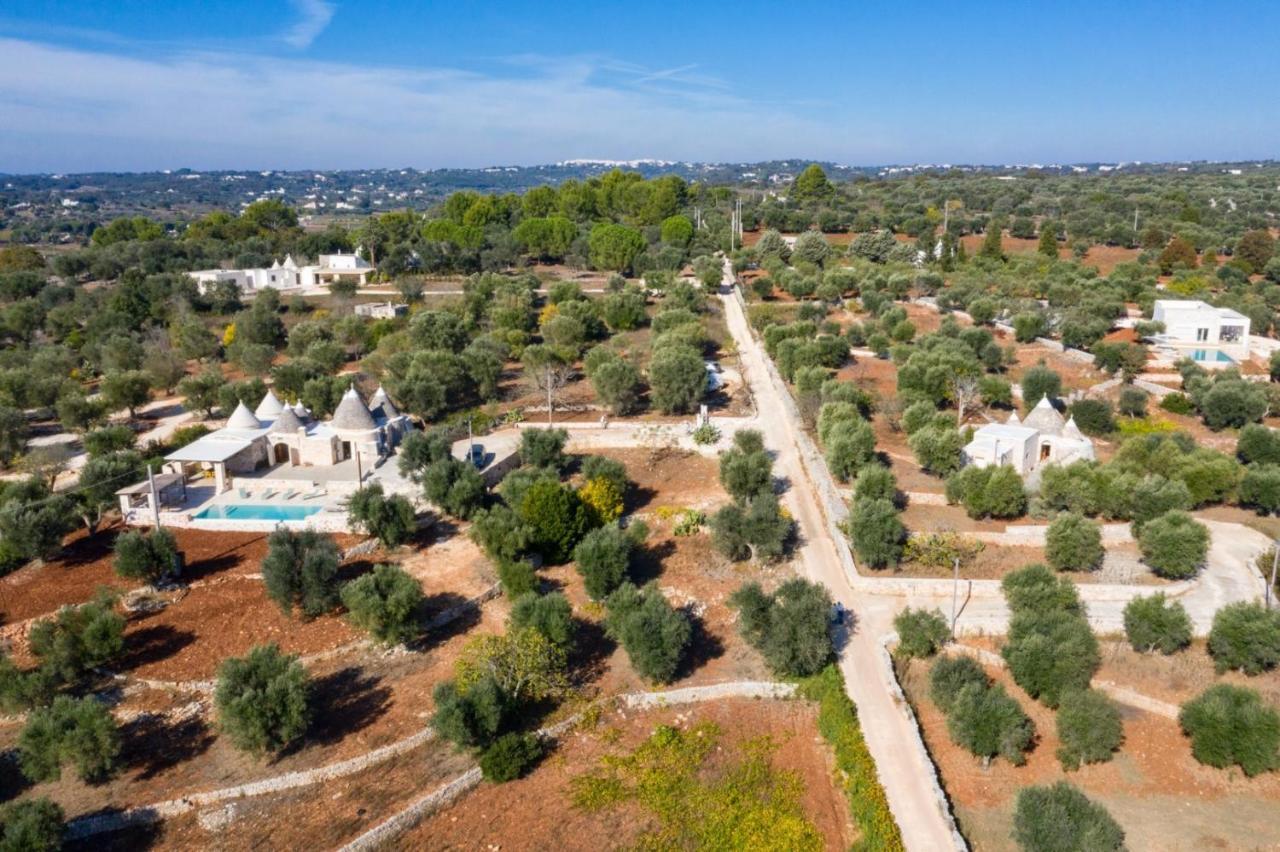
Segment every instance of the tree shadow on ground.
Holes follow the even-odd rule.
[[[649,506],[658,494],[657,490],[633,484],[628,488],[624,497],[624,512],[633,513]]]
[[[359,666],[349,666],[312,681],[313,724],[306,738],[307,744],[327,745],[339,742],[348,735],[367,726],[386,713],[390,705],[391,689],[383,685],[381,676],[369,675]]]
[[[130,631],[126,636],[126,654],[120,659],[119,668],[126,671],[167,659],[193,643],[196,638],[194,632],[178,629],[168,624],[155,624]],[[134,620],[135,624],[142,622],[146,618]]]
[[[424,633],[408,645],[410,650],[421,651],[466,632],[479,623],[481,615],[481,607],[468,598],[453,592],[440,592],[426,597],[419,608],[419,623],[424,626]]]
[[[637,586],[641,586],[659,577],[663,572],[663,561],[673,555],[676,550],[675,542],[669,539],[664,539],[649,545],[640,547],[633,551],[628,571],[629,577]]]
[[[687,605],[684,610],[689,619],[692,628],[689,649],[676,674],[676,680],[686,678],[713,660],[717,659],[725,654],[725,647],[720,638],[708,631],[702,618],[691,611]]]
[[[0,803],[6,802],[17,797],[33,786],[20,769],[18,761],[18,753],[15,748],[0,752]]]
[[[93,563],[108,557],[113,553],[115,539],[121,531],[120,526],[101,525],[93,535],[81,535],[67,544],[55,560],[45,564],[50,567],[72,568]]]
[[[162,821],[150,824],[136,825],[114,832],[65,841],[62,849],[66,852],[130,852],[154,847],[160,840],[164,831]],[[83,815],[83,818],[120,813],[124,809],[117,807],[109,807]]]
[[[138,780],[148,780],[177,765],[192,759],[206,751],[217,738],[208,723],[200,716],[172,720],[156,715],[143,715],[125,724],[121,727],[123,764],[138,769]]]
[[[606,635],[603,625],[598,623],[575,619],[574,648],[569,659],[569,667],[576,685],[590,684],[599,680],[606,672],[608,660],[617,648],[617,643]]]

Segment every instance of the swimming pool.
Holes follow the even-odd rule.
[[[321,510],[321,506],[285,506],[258,504],[225,504],[211,506],[197,513],[193,519],[198,520],[249,520],[294,521],[303,520]]]
[[[1233,359],[1220,350],[1212,350],[1198,349],[1192,351],[1191,356],[1192,360],[1201,363],[1211,362],[1220,363],[1235,363]]]

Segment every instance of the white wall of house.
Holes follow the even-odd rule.
[[[1250,318],[1232,310],[1214,307],[1198,300],[1155,300],[1152,319],[1165,324],[1164,343],[1185,348],[1221,349],[1239,361],[1248,357],[1250,334]]]

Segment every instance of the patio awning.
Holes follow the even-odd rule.
[[[173,485],[184,482],[183,474],[171,473],[158,473],[154,475],[154,480],[157,491],[161,491]],[[144,479],[140,482],[127,486],[116,491],[116,495],[130,495],[146,493],[150,491],[151,483]]]
[[[213,462],[223,462],[252,445],[251,440],[226,436],[205,436],[165,456],[167,461]]]

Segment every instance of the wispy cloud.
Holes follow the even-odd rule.
[[[335,4],[326,0],[292,0],[292,4],[302,17],[284,33],[283,40],[290,45],[299,49],[306,49],[329,24],[336,10]]]
[[[461,166],[549,162],[577,157],[739,160],[793,155],[802,149],[809,156],[834,155],[833,147],[813,143],[842,138],[824,121],[820,124],[779,105],[758,103],[696,77],[689,68],[645,69],[588,57],[530,57],[483,72],[447,68],[390,68],[224,52],[133,55],[0,38],[0,114],[5,116],[6,133],[0,134],[0,171],[143,170],[187,165],[198,168]]]

